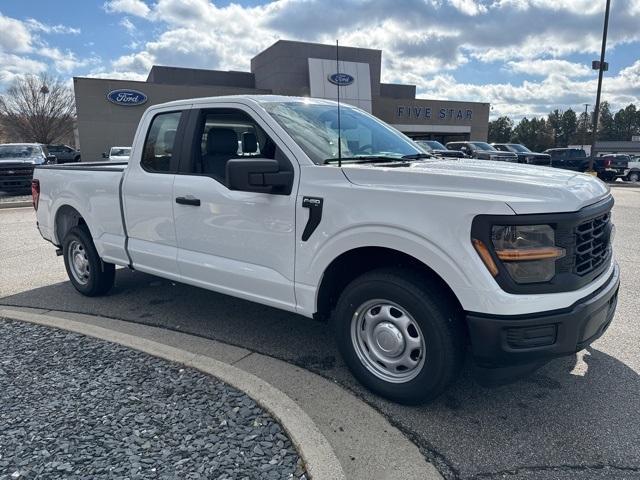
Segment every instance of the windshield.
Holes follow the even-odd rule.
[[[110,156],[130,156],[131,148],[112,148],[110,152]]]
[[[519,153],[529,153],[532,151],[523,145],[515,144],[508,144],[507,146],[512,152]]]
[[[336,104],[324,104],[300,102],[269,102],[264,104],[265,109],[296,142],[315,164],[320,164],[338,158],[338,120]],[[387,125],[362,111],[347,105],[340,105],[341,158],[366,157],[385,157],[398,159],[407,155],[418,155],[424,153],[409,138]]]
[[[485,142],[470,142],[475,148],[479,150],[490,151],[497,151],[494,147],[489,144]]]
[[[40,147],[31,145],[0,145],[0,159],[17,158],[23,158],[27,159],[42,158],[42,150]]]

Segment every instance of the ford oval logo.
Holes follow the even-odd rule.
[[[119,105],[130,106],[135,106],[144,104],[147,100],[147,95],[141,92],[136,90],[124,89],[119,89],[111,91],[107,94],[107,99],[112,103]]]
[[[328,76],[328,81],[336,85],[340,86],[344,86],[352,84],[355,80],[353,76],[345,73],[335,73]]]

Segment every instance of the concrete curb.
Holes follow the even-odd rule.
[[[0,202],[0,209],[21,208],[28,207],[32,207],[33,205],[34,204],[30,201],[21,201],[17,202]]]
[[[289,397],[276,388],[254,375],[232,365],[201,354],[198,354],[150,340],[125,333],[50,315],[7,309],[0,309],[0,317],[23,321],[70,331],[112,342],[168,360],[180,363],[216,377],[237,389],[247,394],[276,418],[287,432],[304,461],[307,471],[312,478],[341,480],[346,478],[341,465],[328,441],[305,411]]]

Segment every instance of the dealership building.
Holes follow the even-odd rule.
[[[137,125],[145,109],[152,105],[178,99],[244,94],[274,94],[336,99],[339,87],[341,101],[362,108],[414,138],[439,140],[443,143],[456,140],[487,140],[489,104],[475,102],[416,99],[416,85],[381,83],[382,50],[340,46],[338,66],[336,65],[336,46],[280,40],[251,59],[251,72],[207,70],[161,66],[153,66],[146,81],[136,81],[74,77],[74,85],[77,114],[77,130],[83,161],[99,160],[102,152],[107,152],[111,146],[131,146]]]

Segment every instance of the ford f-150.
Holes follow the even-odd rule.
[[[339,348],[353,374],[371,390],[393,400],[410,403],[428,401],[447,389],[469,353],[480,377],[496,383],[527,372],[554,357],[576,353],[602,335],[614,316],[620,275],[611,250],[613,199],[606,184],[582,173],[511,163],[472,159],[433,159],[404,135],[360,109],[326,100],[271,96],[232,96],[177,101],[149,107],[137,128],[128,165],[109,162],[87,165],[37,166],[32,187],[39,231],[62,255],[71,283],[82,294],[92,296],[109,292],[118,265],[320,319],[329,319]]]

